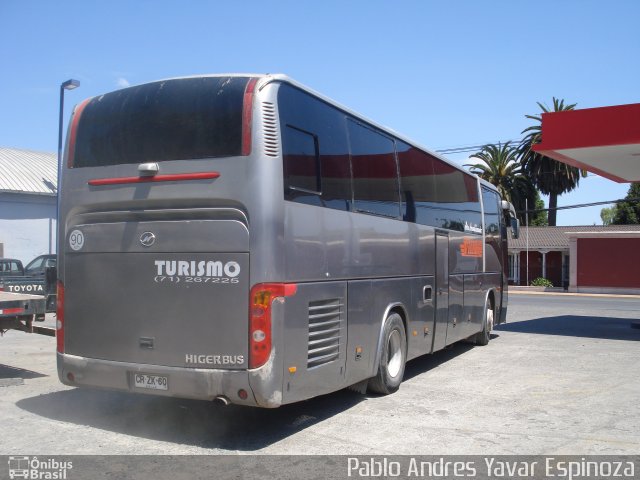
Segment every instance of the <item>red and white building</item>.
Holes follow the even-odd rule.
[[[535,278],[542,277],[551,281],[555,287],[561,287],[576,292],[619,293],[640,293],[640,225],[614,225],[610,226],[584,226],[522,227],[519,239],[509,239],[509,275],[510,283],[516,285],[529,285]]]
[[[625,105],[547,113],[542,114],[542,142],[533,148],[537,152],[576,167],[590,171],[617,182],[640,182],[640,104]],[[568,264],[568,290],[581,292],[640,293],[640,225],[620,227],[551,227],[560,230],[568,237],[568,248],[553,251],[554,245],[544,245],[544,241],[536,248],[540,255],[541,273],[549,274],[555,271],[559,262],[561,267]],[[530,228],[530,240],[533,235],[534,226]],[[526,229],[523,229],[522,236],[526,236]],[[555,252],[560,252],[560,260]],[[566,276],[562,280],[566,285]],[[514,253],[513,258],[519,257]]]

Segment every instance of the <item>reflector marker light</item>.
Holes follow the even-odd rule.
[[[6,314],[4,315],[14,314],[18,314],[23,313],[26,311],[22,308],[8,308],[4,309],[0,309],[0,314]]]

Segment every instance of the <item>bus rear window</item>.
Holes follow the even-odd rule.
[[[235,156],[241,155],[242,149],[243,97],[249,78],[243,77],[202,77],[162,81],[124,89],[93,98],[85,107],[79,120],[73,157],[69,160],[72,167],[90,167],[137,163]]]

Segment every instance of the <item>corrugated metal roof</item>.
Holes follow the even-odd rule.
[[[0,147],[0,192],[24,193],[55,196],[57,189],[57,157],[56,153],[39,152],[27,150]]]
[[[615,232],[640,231],[640,225],[611,225],[607,226],[597,225],[589,226],[566,226],[544,227],[529,227],[529,249],[569,249],[569,234],[583,232]],[[511,238],[508,239],[508,245],[509,249],[525,250],[527,242],[527,227],[521,227],[519,238],[515,240]]]

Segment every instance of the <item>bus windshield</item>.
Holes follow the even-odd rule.
[[[161,81],[124,89],[93,98],[88,102],[82,111],[77,130],[74,155],[70,162],[70,167],[90,167],[137,163],[234,156],[241,155],[242,135],[243,96],[249,77],[202,77]]]

